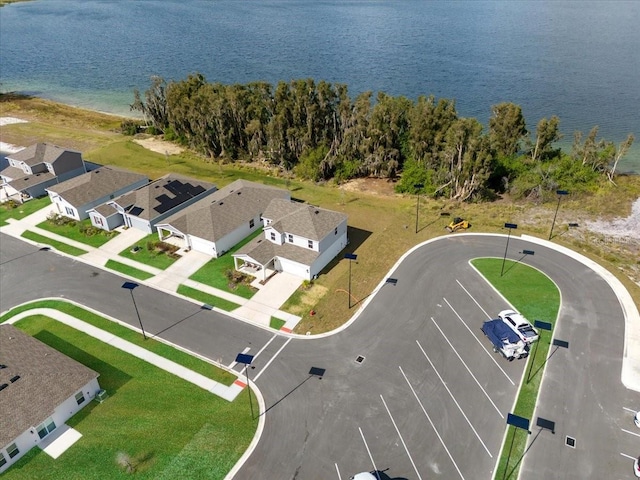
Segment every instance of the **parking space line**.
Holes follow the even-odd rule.
[[[410,382],[401,367],[399,367],[401,372],[413,394],[430,424],[437,436],[439,440],[450,459],[461,478],[464,480],[464,477],[443,440],[427,412]]]
[[[417,343],[430,364],[432,368],[449,394],[454,402],[469,425],[489,456],[493,459],[492,455],[487,447],[472,424],[452,393],[444,380],[441,376],[428,356],[425,351],[422,347],[418,341]]]
[[[338,478],[338,480],[342,480],[339,469],[337,463],[335,463],[335,467],[337,472]]]
[[[292,337],[289,337],[288,339],[282,346],[272,357],[260,371],[254,378],[254,382],[258,380],[258,379],[262,374],[269,366],[281,352],[288,344],[292,339]]]
[[[406,444],[392,415],[382,395],[380,397],[389,416],[399,437],[408,456],[414,469],[419,480],[423,480],[415,464]]]
[[[637,411],[636,409],[626,408],[628,407],[623,407],[623,409],[633,413],[635,414]]]
[[[635,436],[640,437],[640,434],[635,432],[630,431],[625,429],[620,429],[624,432]]]
[[[361,428],[359,426],[358,428],[360,433],[366,449],[371,461],[377,476],[378,480],[380,480],[380,479],[377,467],[374,461],[367,443]]]
[[[453,346],[444,333],[440,328],[433,318],[432,316],[431,319],[436,327],[450,346],[452,350],[459,359],[471,376],[493,406],[496,411],[497,411],[501,418],[504,418],[504,416],[492,400],[486,391],[482,386],[478,380]],[[426,353],[418,341],[416,340],[420,348],[426,357]]]
[[[228,368],[231,369],[235,369],[233,368],[237,365],[237,361],[234,360],[231,364],[229,364]],[[250,347],[246,347],[241,353],[246,354],[249,350],[250,352]],[[241,371],[242,373],[242,370]]]
[[[515,386],[515,383],[509,376],[502,368],[495,359],[493,355],[489,352],[485,346],[470,328],[448,301],[445,297],[444,300],[453,312],[472,335],[478,343],[484,350],[494,363],[500,370],[509,381],[513,385]]]
[[[491,319],[491,317],[471,294],[462,284],[461,282],[456,279],[456,281],[459,285],[476,304],[483,312],[488,319]]]
[[[621,452],[620,451],[620,455],[629,459],[634,460],[638,457],[634,457]]]

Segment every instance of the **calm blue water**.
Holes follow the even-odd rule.
[[[352,98],[366,89],[415,98],[422,94],[456,99],[459,114],[488,122],[491,105],[506,100],[522,105],[530,131],[540,118],[558,114],[568,146],[576,129],[585,132],[599,124],[602,137],[620,142],[632,131],[638,140],[622,166],[624,170],[640,170],[640,1],[571,1],[567,0],[531,1],[484,0],[468,1],[320,1],[300,0],[282,1],[146,0],[128,1],[38,0],[0,8],[0,80],[2,89],[23,91],[82,107],[128,115],[134,87],[146,89],[153,74],[180,81],[193,71],[203,73],[209,81],[240,84],[262,79],[272,83],[307,77],[348,84]]]

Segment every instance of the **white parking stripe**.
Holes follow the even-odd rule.
[[[502,419],[504,416],[492,400],[486,391],[482,386],[475,376],[461,357],[448,339],[433,318],[432,316],[431,319],[434,324],[438,329],[444,338],[450,346],[452,350],[456,355],[477,384],[498,413]],[[416,341],[425,356],[427,355],[424,350],[418,341]]]
[[[638,457],[634,457],[621,452],[620,451],[620,455],[629,459],[634,460]]]
[[[443,447],[450,459],[461,478],[464,480],[464,477],[461,472],[451,454],[439,433],[436,428],[414,389],[401,367],[399,367],[401,372],[420,406],[422,410],[438,438]]]
[[[462,284],[461,282],[456,279],[456,281],[459,285],[476,304],[483,312],[488,319],[491,319],[491,317],[471,294]]]
[[[229,369],[233,369],[237,364],[238,363],[234,360],[228,367]],[[246,347],[241,353],[246,354],[249,350],[250,352],[250,347]],[[242,370],[241,371],[242,373]]]
[[[620,429],[624,432],[635,436],[640,437],[640,433],[638,433],[630,431],[624,429]]]
[[[380,479],[377,467],[374,461],[367,443],[362,431],[362,430],[359,426],[358,428],[359,430],[369,456],[377,476],[378,480],[380,480]]]
[[[492,458],[492,455],[487,447],[481,438],[476,430],[471,423],[469,419],[459,404],[447,385],[422,347],[418,341],[418,345],[429,362],[432,368],[451,397],[465,419],[484,448],[489,456]]]
[[[471,333],[478,343],[485,351],[495,364],[509,381],[513,386],[515,383],[496,361],[493,354],[488,351],[484,345],[472,330],[468,326],[457,312],[451,305],[445,297],[444,300],[453,312],[467,329]]]
[[[382,395],[379,395],[395,428],[397,433],[400,438],[402,443],[414,469],[419,480],[423,480],[413,460],[405,442],[389,409]]]
[[[342,480],[339,469],[337,463],[335,463],[335,467],[337,472],[338,478],[338,480]]]
[[[263,368],[254,378],[254,382],[258,380],[258,379],[262,374],[269,366],[281,352],[288,344],[292,339],[292,337],[289,337],[288,339],[282,346],[273,356],[267,363]]]
[[[623,407],[623,409],[628,411],[631,412],[635,413],[639,410],[636,409],[633,409],[625,407]]]

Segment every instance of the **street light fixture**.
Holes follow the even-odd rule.
[[[254,418],[252,403],[251,394],[250,382],[249,377],[249,367],[253,360],[254,356],[249,354],[239,353],[236,358],[236,362],[244,364],[245,368],[247,383],[250,407],[252,419]]]
[[[425,187],[423,183],[416,183],[418,184],[414,184],[414,189],[416,189],[417,198],[416,209],[416,216],[415,233],[418,233],[419,215],[420,192],[420,190]]]
[[[503,259],[501,272],[501,276],[503,275],[506,258],[509,242],[510,237],[510,233],[512,229],[517,229],[517,224],[511,223],[506,223],[505,222],[504,227],[508,229],[508,236],[507,240]]]
[[[131,296],[137,316],[143,336],[144,340],[146,340],[147,339],[144,328],[142,324],[141,319],[133,293],[133,290],[139,286],[139,284],[132,282],[125,282],[122,286],[122,288],[127,289],[130,291]]]
[[[344,258],[349,260],[349,276],[348,293],[349,301],[348,299],[349,308],[350,310],[351,306],[351,265],[353,260],[354,262],[357,258],[357,255],[352,253],[345,253]]]
[[[558,201],[551,228],[551,230],[549,236],[549,240],[551,240],[555,223],[560,204],[560,203],[562,196],[566,196],[570,193],[566,190],[557,190],[556,193],[558,196]]]

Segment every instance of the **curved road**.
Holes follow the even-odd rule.
[[[346,478],[358,471],[378,469],[383,479],[456,478],[491,478],[500,451],[507,413],[512,410],[526,362],[508,362],[494,354],[480,330],[481,323],[509,305],[469,266],[469,259],[481,256],[503,257],[506,238],[500,236],[466,235],[444,237],[413,250],[391,274],[398,284],[384,284],[348,329],[325,338],[292,340],[209,311],[201,311],[196,305],[142,286],[134,292],[145,330],[227,365],[245,348],[257,355],[251,373],[265,401],[263,438],[235,478],[321,479]],[[551,249],[511,237],[508,258],[518,259],[523,248],[535,250],[535,255],[522,259],[550,276],[562,291],[562,306],[554,337],[569,342],[569,348],[552,349],[529,438],[530,446],[521,462],[521,479],[556,478],[629,478],[632,463],[626,456],[640,454],[640,447],[628,409],[640,406],[640,395],[621,386],[620,375],[624,341],[624,317],[618,300],[607,283],[582,264]],[[122,278],[0,235],[0,311],[31,299],[52,296],[66,297],[130,323],[138,324],[129,294],[121,288]],[[555,434],[534,426],[538,416],[557,422]],[[564,445],[566,434],[576,439],[575,449]]]

